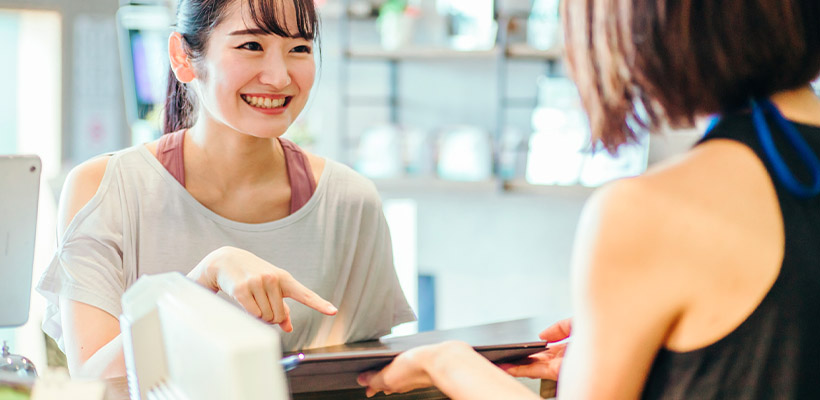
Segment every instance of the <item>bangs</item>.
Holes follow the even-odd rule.
[[[249,0],[245,3],[248,6],[251,22],[266,33],[283,37],[300,38],[313,41],[318,39],[319,24],[313,0]],[[288,26],[286,8],[292,5],[295,15],[296,27]]]

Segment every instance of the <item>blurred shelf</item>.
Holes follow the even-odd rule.
[[[349,48],[344,52],[348,58],[388,60],[444,59],[448,60],[469,59],[490,59],[498,56],[499,49],[461,51],[447,47],[433,47],[411,46],[389,50],[377,45],[371,46],[358,46]],[[560,60],[564,54],[563,49],[557,48],[546,50],[540,50],[523,43],[513,43],[506,46],[503,54],[509,59],[527,59],[553,61]]]
[[[475,195],[486,195],[508,193],[513,194],[571,198],[584,200],[597,188],[578,185],[539,185],[529,183],[522,179],[510,180],[495,179],[491,180],[474,182],[453,181],[435,178],[408,177],[389,179],[372,179],[380,193],[391,195],[396,194],[408,194],[412,196],[432,194]]]
[[[421,60],[446,59],[450,60],[467,59],[489,59],[497,56],[498,49],[465,51],[461,51],[446,47],[415,47],[411,46],[403,48],[388,50],[380,46],[358,46],[347,49],[345,53],[347,57],[357,59],[400,60]]]
[[[436,193],[469,194],[488,194],[500,191],[502,187],[501,181],[495,180],[479,181],[475,182],[453,181],[441,179],[433,177],[400,177],[402,178],[372,179],[380,192],[421,194]]]
[[[591,195],[598,187],[594,187],[584,186],[579,184],[569,185],[542,185],[529,183],[522,179],[512,180],[503,181],[502,189],[506,192],[521,194],[557,197],[565,197],[585,199]]]
[[[507,58],[516,59],[528,59],[539,60],[556,61],[561,59],[564,54],[564,50],[561,48],[555,48],[547,50],[540,50],[532,47],[525,43],[511,43],[507,45],[505,52]]]

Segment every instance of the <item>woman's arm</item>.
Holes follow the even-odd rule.
[[[72,377],[77,378],[100,379],[125,376],[126,372],[118,319],[99,308],[83,303],[61,298],[60,303],[61,316],[63,323],[63,338],[69,370]]]
[[[423,387],[435,386],[451,399],[491,400],[502,399],[540,399],[537,395],[473,350],[470,346],[462,342],[446,342],[439,344],[419,347],[403,353],[381,371],[372,371],[361,374],[358,380],[359,384],[367,387],[367,397],[372,396],[381,391],[387,393],[402,393]]]
[[[74,376],[105,378],[126,375],[121,342],[113,341],[120,333],[120,326],[117,318],[99,308],[83,303],[61,298],[60,307],[65,351],[70,372]],[[73,169],[67,178],[61,196],[58,212],[58,242],[62,242],[67,228],[78,212],[88,203],[98,190],[110,157],[100,157],[88,161]],[[97,354],[102,347],[106,350]]]
[[[690,282],[692,275],[686,256],[679,250],[687,247],[680,232],[689,231],[696,221],[684,221],[675,211],[676,199],[659,194],[654,186],[639,178],[616,182],[596,193],[587,204],[580,220],[574,248],[572,271],[574,316],[571,342],[568,347],[561,371],[558,393],[561,398],[578,399],[606,398],[610,399],[635,398],[640,396],[654,357],[685,307],[687,299],[692,295]]]

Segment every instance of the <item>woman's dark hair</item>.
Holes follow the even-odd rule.
[[[744,108],[751,98],[768,97],[777,92],[806,85],[820,73],[820,0],[563,0],[562,8],[569,68],[579,88],[584,106],[589,116],[593,138],[614,153],[619,145],[636,140],[636,132],[647,129],[653,131],[666,123],[672,128],[693,127],[696,115],[728,112]]]
[[[186,52],[194,64],[204,56],[209,37],[215,27],[221,23],[229,6],[236,1],[243,1],[249,12],[251,23],[266,33],[286,37],[302,38],[319,43],[319,23],[313,0],[179,0],[177,10],[175,30],[181,34]],[[163,133],[169,133],[192,126],[196,116],[196,104],[194,95],[184,83],[178,81],[171,70],[169,70],[167,96],[163,116]],[[283,2],[292,1],[295,11],[297,24],[295,32],[288,29],[285,22]]]

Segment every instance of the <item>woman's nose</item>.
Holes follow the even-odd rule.
[[[285,88],[291,84],[291,79],[289,73],[287,64],[281,55],[271,55],[270,57],[266,57],[264,61],[263,70],[260,76],[261,83],[272,86],[275,90],[280,90]]]

